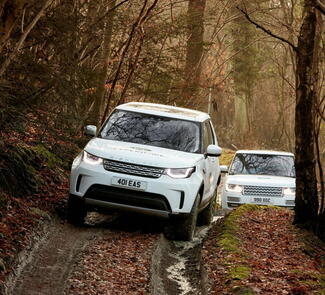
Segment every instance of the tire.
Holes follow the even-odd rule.
[[[193,205],[191,212],[185,217],[180,217],[175,220],[173,224],[173,226],[174,236],[175,240],[190,241],[193,239],[195,231],[197,221],[198,211],[198,207],[200,199],[200,195],[198,194]]]
[[[207,207],[205,208],[199,213],[198,218],[198,225],[205,226],[206,226],[210,225],[213,219],[215,211],[216,203],[216,194],[215,192]]]
[[[67,213],[67,221],[72,224],[80,226],[84,224],[84,220],[87,212],[86,211],[85,204],[84,200],[73,195],[69,195]]]

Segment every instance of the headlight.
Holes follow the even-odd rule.
[[[172,178],[176,178],[180,179],[183,178],[187,178],[191,176],[195,171],[195,167],[191,167],[193,168],[170,168],[165,170],[165,174],[171,177]]]
[[[73,160],[72,167],[72,169],[75,169],[80,163],[83,157],[83,152],[80,152],[77,157]]]
[[[88,153],[85,150],[83,153],[83,161],[89,164],[95,165],[99,165],[103,163],[103,159],[101,158]]]
[[[225,189],[228,192],[242,193],[243,189],[244,188],[240,185],[235,184],[231,184],[227,183]]]
[[[283,195],[292,196],[296,195],[295,194],[295,190],[296,192],[295,188],[291,188],[290,187],[286,188],[283,188]]]

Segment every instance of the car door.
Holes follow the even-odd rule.
[[[217,159],[216,157],[212,157],[206,156],[205,158],[203,167],[204,171],[204,189],[203,202],[208,201],[213,193],[215,188],[216,182],[217,180],[215,179],[216,175],[215,171],[215,167],[217,164]],[[212,144],[216,144],[215,139],[210,122],[208,120],[204,122],[203,127],[203,152],[206,153],[207,151],[207,147]]]

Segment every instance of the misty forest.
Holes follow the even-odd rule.
[[[323,294],[325,285],[325,0],[41,0],[0,0],[0,270],[1,294],[23,294],[27,287],[42,294]],[[90,221],[87,229],[65,227],[69,174],[72,161],[89,139],[83,135],[85,125],[100,127],[115,107],[128,102],[146,102],[195,109],[209,114],[222,148],[221,164],[229,165],[235,151],[243,149],[288,151],[295,154],[296,193],[295,210],[240,207],[216,223],[195,251],[202,253],[200,265],[205,265],[205,280],[190,269],[187,282],[200,281],[200,287],[189,287],[173,281],[165,290],[154,280],[153,269],[160,273],[165,272],[163,260],[155,269],[152,264],[159,247],[167,246],[160,254],[189,262],[196,255],[189,247],[160,241],[163,230],[149,228],[148,220],[139,220],[135,226],[126,216],[117,221]],[[34,271],[34,281],[23,272],[23,279],[29,280],[27,285],[15,283],[15,270],[22,262],[17,255],[31,255],[36,240],[40,240],[55,227],[56,235],[48,234],[48,252],[54,253],[58,247],[71,259],[60,272],[50,271],[48,289],[35,288],[37,280],[42,281],[42,271]],[[42,262],[45,266],[53,260],[43,258]],[[54,276],[60,277],[60,282],[52,282]],[[80,254],[69,254],[71,249]],[[161,278],[161,285],[168,279]]]

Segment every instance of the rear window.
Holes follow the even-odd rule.
[[[173,118],[156,116],[148,114],[127,111],[115,110],[100,132],[99,137],[106,139],[127,142],[135,143],[154,146],[193,153],[199,153],[200,149],[200,125],[195,122],[177,119]]]

